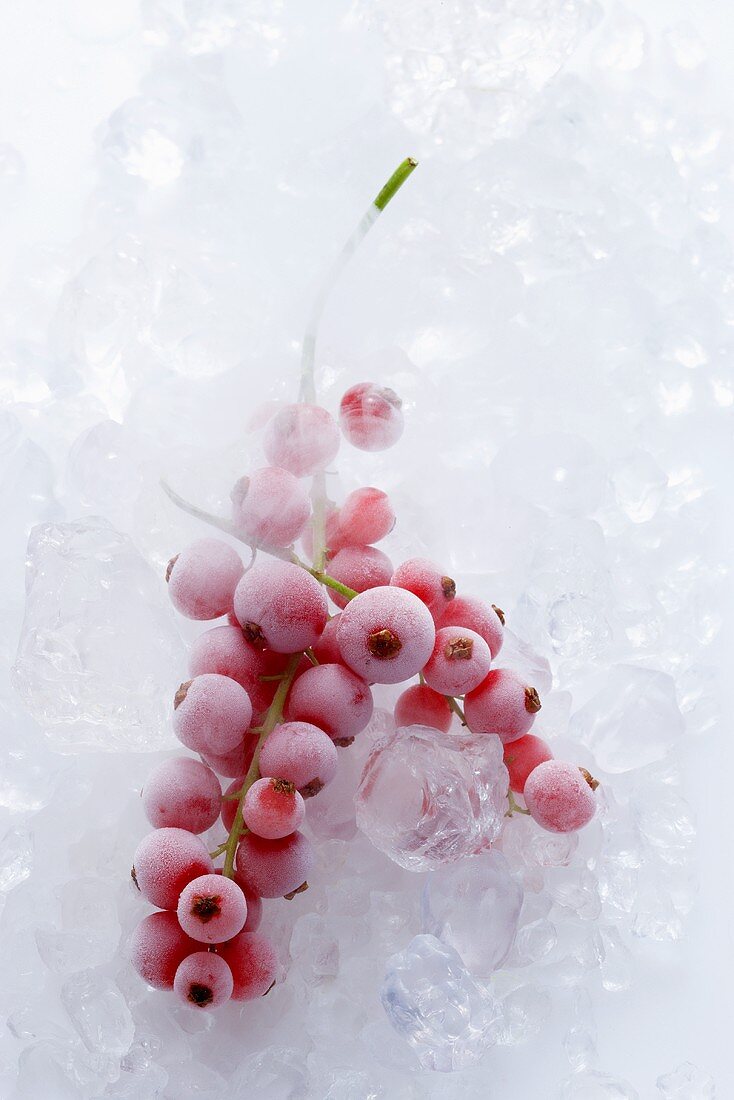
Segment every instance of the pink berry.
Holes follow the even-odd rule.
[[[177,691],[174,703],[174,731],[183,744],[195,752],[223,755],[229,752],[242,742],[252,720],[252,707],[249,696],[243,687],[234,680],[217,674],[204,674],[182,684]]]
[[[370,589],[351,599],[341,614],[337,637],[343,661],[358,675],[369,683],[397,683],[409,679],[421,670],[431,654],[435,640],[434,622],[425,604],[412,593],[401,588],[385,586]]]
[[[340,511],[330,501],[326,507],[325,527],[326,545],[326,557],[329,561],[344,545],[340,530]],[[305,555],[313,562],[313,530],[311,524],[305,528],[301,541]]]
[[[286,722],[276,727],[266,740],[262,748],[259,761],[261,775],[291,780],[304,798],[315,795],[332,780],[336,772],[338,759],[336,747],[328,735],[320,728],[306,722]]]
[[[491,655],[488,645],[480,635],[469,629],[450,626],[441,628],[437,631],[433,652],[423,671],[426,683],[436,691],[448,696],[461,696],[477,687],[484,679],[489,671],[491,663]]]
[[[195,940],[210,944],[223,943],[243,929],[247,915],[247,904],[241,887],[230,878],[212,873],[194,879],[183,889],[178,902],[177,913],[182,929]]]
[[[231,608],[235,588],[244,571],[244,566],[237,552],[222,540],[206,538],[195,541],[169,562],[166,574],[170,598],[178,611],[188,618],[196,620],[211,620],[226,614]]]
[[[319,406],[307,404],[294,404],[283,408],[270,420],[265,431],[264,446],[266,456],[270,464],[286,469],[297,477],[306,477],[324,469],[335,459],[340,443],[338,426],[328,412]]]
[[[258,561],[243,577],[235,590],[234,608],[245,636],[253,645],[266,647],[276,652],[292,654],[312,646],[325,627],[328,615],[326,596],[318,582],[303,568],[280,560]]]
[[[192,833],[202,833],[213,825],[220,813],[221,807],[221,786],[214,772],[200,761],[187,757],[180,757],[162,761],[149,776],[142,791],[143,807],[150,823],[156,828],[168,826],[181,828]]]
[[[321,635],[312,648],[313,653],[320,664],[330,664],[343,663],[338,645],[337,635],[340,615],[336,614],[327,623]]]
[[[330,560],[328,572],[333,578],[360,593],[374,587],[389,585],[394,568],[389,558],[380,550],[371,546],[345,546]],[[330,588],[329,596],[337,606],[343,609],[348,602],[347,598]]]
[[[497,656],[503,644],[504,628],[504,615],[500,608],[486,604],[477,598],[458,596],[448,603],[438,623],[439,627],[458,626],[473,630],[483,638],[489,647],[493,661]]]
[[[311,844],[301,832],[295,832],[281,839],[267,840],[251,833],[246,834],[240,842],[236,857],[237,879],[264,898],[291,897],[307,887],[306,879],[312,867],[314,858]]]
[[[221,956],[227,963],[232,971],[234,983],[232,998],[239,1001],[248,1001],[265,995],[275,983],[278,966],[277,956],[271,944],[264,936],[251,932],[243,932],[220,949]]]
[[[526,781],[531,772],[540,764],[553,758],[553,754],[548,745],[542,739],[531,734],[527,734],[507,744],[504,751],[504,762],[509,774],[509,784],[512,791],[522,794],[524,790]]]
[[[355,546],[369,545],[377,542],[389,534],[395,524],[395,513],[385,492],[373,487],[365,487],[353,491],[346,498],[339,512],[339,528],[342,539],[346,545]]]
[[[429,609],[434,618],[438,621],[445,611],[449,603],[455,596],[456,588],[454,580],[443,573],[440,568],[429,561],[415,558],[405,561],[394,571],[390,584],[414,593]]]
[[[213,872],[213,863],[205,846],[200,838],[182,829],[169,827],[156,830],[142,839],[135,852],[132,873],[133,880],[145,898],[158,908],[170,910],[176,909],[179,897],[185,886],[195,878]]]
[[[309,495],[305,484],[287,470],[277,467],[266,467],[255,471],[252,475],[241,478],[235,485],[231,493],[233,522],[238,532],[251,542],[261,546],[284,547],[292,545],[304,532],[311,510]]]
[[[289,722],[306,722],[324,730],[338,746],[346,746],[369,724],[373,711],[373,701],[371,691],[365,682],[342,664],[323,664],[309,669],[300,676],[291,689],[286,705],[286,717]]]
[[[347,390],[341,399],[339,413],[339,423],[344,435],[353,446],[366,451],[380,451],[388,448],[398,441],[403,431],[402,401],[393,390],[370,383],[360,383]]]
[[[189,655],[189,674],[193,677],[208,673],[226,676],[236,681],[245,689],[250,697],[254,712],[258,715],[270,705],[277,686],[273,681],[261,681],[260,676],[276,675],[285,669],[287,660],[283,655],[256,648],[246,639],[240,626],[236,625],[223,625],[207,630],[194,641]]]
[[[409,687],[400,696],[396,703],[394,713],[396,727],[405,727],[413,725],[421,725],[447,732],[451,725],[452,713],[445,697],[423,683]]]
[[[465,697],[464,711],[468,727],[474,733],[486,733],[497,734],[504,743],[513,741],[528,733],[541,706],[537,691],[522,680],[516,673],[506,669],[497,669],[489,672],[484,681]]]
[[[172,989],[176,970],[185,957],[198,950],[200,945],[188,936],[181,927],[175,913],[166,911],[152,913],[143,919],[133,933],[130,949],[130,956],[133,967],[148,985],[161,989]]]
[[[176,972],[174,980],[174,990],[180,999],[191,1006],[204,1009],[215,1008],[231,999],[234,984],[232,973],[228,964],[219,954],[206,951],[197,951],[183,960]]]
[[[588,774],[572,764],[552,759],[539,764],[529,775],[525,784],[524,795],[527,808],[536,822],[548,831],[562,833],[576,831],[590,822],[595,815],[596,805],[593,790],[597,784]]]
[[[268,777],[257,780],[249,789],[245,797],[243,808],[244,823],[253,834],[271,840],[283,838],[298,829],[303,820],[305,810],[303,799],[293,783],[285,779]]]
[[[218,775],[228,778],[234,778],[246,774],[252,760],[258,739],[258,734],[248,733],[240,744],[228,753],[224,754],[203,754],[204,762]]]

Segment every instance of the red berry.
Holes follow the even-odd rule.
[[[331,415],[319,406],[307,404],[294,404],[281,409],[268,423],[264,438],[264,449],[268,460],[272,465],[282,467],[298,477],[308,476],[326,468],[336,456],[339,446],[339,430]]]
[[[360,383],[347,390],[341,399],[339,413],[339,424],[346,438],[353,446],[366,451],[380,451],[392,446],[401,436],[403,428],[402,402],[393,390],[370,383]]]
[[[395,524],[395,514],[386,493],[374,487],[365,487],[353,491],[346,498],[339,512],[339,528],[342,539],[346,545],[360,546],[376,543],[389,534]]]
[[[362,592],[375,587],[389,585],[393,570],[392,562],[383,552],[373,546],[345,546],[330,560],[328,572],[333,578],[357,592]],[[329,596],[336,605],[343,609],[348,602],[347,598],[334,590],[329,589]]]
[[[514,672],[507,669],[491,670],[481,685],[465,696],[464,711],[468,727],[474,733],[484,733],[497,734],[504,743],[513,741],[527,733],[531,727],[541,704],[536,690],[527,684]]]
[[[243,811],[244,823],[251,833],[266,839],[281,839],[298,829],[304,818],[304,800],[293,783],[282,778],[267,777],[257,780],[248,790],[244,800]]]
[[[161,828],[149,834],[141,841],[136,850],[133,863],[133,879],[144,897],[152,904],[159,908],[171,910],[176,909],[179,897],[185,886],[195,878],[213,872],[213,864],[208,852],[200,838],[179,828]]]
[[[278,966],[277,956],[270,942],[264,936],[251,932],[243,932],[221,947],[220,953],[231,969],[234,982],[232,998],[239,1001],[245,1001],[255,999],[265,995],[275,982]]]
[[[215,772],[219,775],[228,778],[234,778],[246,774],[252,760],[258,740],[258,734],[248,733],[242,742],[227,754],[216,754],[208,753],[203,756],[205,763]]]
[[[509,774],[509,784],[512,791],[522,794],[524,790],[526,781],[531,772],[540,764],[553,758],[553,754],[548,745],[542,739],[531,734],[527,734],[507,744],[504,750],[504,762]]]
[[[460,696],[478,686],[485,678],[490,668],[491,658],[489,647],[482,637],[472,630],[455,627],[443,627],[437,631],[433,652],[423,671],[427,685],[443,695]]]
[[[424,559],[409,559],[397,567],[389,584],[414,593],[428,608],[437,621],[444,613],[450,601],[454,599],[456,590],[455,582],[437,566]]]
[[[159,989],[172,989],[176,970],[185,957],[198,950],[200,945],[186,934],[182,929],[174,912],[154,912],[143,919],[133,933],[130,949],[130,957],[134,968],[147,984]]]
[[[369,683],[397,683],[409,679],[421,670],[431,654],[435,640],[435,629],[432,617],[425,605],[412,593],[401,588],[385,586],[370,589],[353,598],[341,613],[337,639],[344,663]]]
[[[184,959],[177,969],[174,980],[174,990],[181,1000],[194,1007],[205,1009],[217,1007],[230,999],[234,986],[232,973],[227,963],[219,954],[206,951],[197,951]]]
[[[264,898],[287,897],[306,889],[306,880],[313,864],[313,850],[307,838],[301,832],[295,832],[284,838],[275,840],[267,840],[248,832],[240,842],[236,857],[237,876],[239,881]]]
[[[260,545],[272,547],[284,547],[292,545],[302,534],[307,524],[311,509],[308,491],[304,483],[287,470],[277,467],[266,467],[238,480],[231,493],[233,523],[238,532],[251,542]]]
[[[282,777],[292,781],[304,798],[315,795],[334,778],[337,767],[337,751],[333,742],[323,730],[306,722],[289,722],[278,725],[267,738],[261,750],[259,762],[261,775],[278,778]]]
[[[400,695],[396,703],[394,713],[396,727],[405,727],[413,725],[421,725],[447,732],[451,725],[452,713],[445,697],[423,683],[409,687]]]
[[[328,664],[343,663],[338,645],[337,636],[340,615],[336,614],[327,623],[320,637],[312,648],[313,653],[320,664]]]
[[[248,693],[255,713],[259,714],[271,704],[277,685],[274,681],[261,681],[260,676],[276,675],[285,670],[288,659],[281,654],[255,648],[245,637],[240,626],[236,625],[224,625],[207,630],[194,641],[189,655],[189,674],[193,677],[208,673],[226,676],[238,682]]]
[[[529,775],[525,784],[524,795],[527,808],[536,822],[548,831],[562,833],[575,831],[583,827],[591,821],[596,811],[596,802],[590,782],[578,767],[566,762],[555,760],[547,760],[536,767]]]
[[[292,654],[312,646],[324,629],[328,616],[327,601],[321,586],[306,570],[288,562],[274,560],[257,562],[243,577],[235,590],[234,609],[246,638],[256,646],[261,645],[280,653]]]
[[[178,690],[174,703],[174,731],[183,744],[193,751],[205,754],[225,755],[241,744],[252,720],[252,706],[246,690],[233,679],[216,674],[204,674],[182,684]]]
[[[356,735],[366,728],[370,721],[373,711],[373,701],[371,692],[366,682],[342,664],[323,664],[309,669],[300,676],[291,689],[286,705],[286,717],[289,722],[305,722],[324,730],[338,746],[350,744]]]
[[[150,823],[156,828],[167,826],[180,828],[193,833],[202,833],[213,825],[220,813],[221,805],[221,786],[214,772],[200,761],[187,757],[180,757],[162,761],[149,776],[142,791],[143,807]]]
[[[247,918],[242,932],[255,932],[259,928],[262,917],[263,905],[261,897],[241,884],[247,903]]]
[[[196,620],[211,620],[226,614],[231,609],[234,590],[245,569],[238,553],[221,540],[206,538],[194,542],[169,562],[166,576],[170,598],[178,611],[188,618]]]
[[[223,943],[243,929],[247,915],[247,904],[241,887],[232,880],[221,875],[212,873],[195,878],[182,890],[177,906],[178,920],[183,930],[195,940],[210,944]]]
[[[493,661],[502,647],[504,632],[504,616],[500,609],[491,606],[474,597],[458,596],[448,603],[438,623],[439,627],[458,626],[473,630],[481,636],[489,646]]]

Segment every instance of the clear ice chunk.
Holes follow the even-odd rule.
[[[422,900],[422,929],[456,950],[472,975],[487,979],[501,966],[513,944],[523,900],[523,890],[513,877],[505,857],[499,851],[488,851],[432,871],[427,878]]]
[[[110,751],[160,749],[174,744],[167,721],[170,691],[186,664],[184,648],[165,591],[165,585],[127,537],[101,518],[92,517],[69,523],[38,525],[29,538],[26,586],[26,610],[13,676],[16,688],[34,718],[45,726],[54,743],[65,749],[88,747]]]
[[[716,1086],[712,1076],[699,1069],[691,1063],[687,1062],[680,1065],[674,1070],[659,1077],[656,1082],[658,1090],[666,1100],[716,1100]]]
[[[560,1093],[560,1100],[639,1100],[639,1094],[629,1083],[620,1078],[611,1076],[600,1072],[594,1071],[571,1076],[564,1084]]]
[[[67,980],[61,989],[61,999],[70,1019],[86,1048],[91,1052],[120,1060],[132,1046],[135,1030],[133,1019],[126,1001],[117,985],[107,977],[98,972],[87,970]]]
[[[490,845],[502,830],[507,804],[508,774],[503,762],[502,744],[497,736],[448,735],[426,727],[414,726],[400,729],[378,741],[366,763],[356,798],[357,824],[379,850],[406,869],[420,871],[443,865],[473,854]]]
[[[475,1064],[497,1040],[502,1015],[499,1003],[487,988],[477,984],[465,968],[458,954],[431,935],[416,936],[404,951],[394,955],[388,960],[386,976],[381,991],[381,1000],[390,1023],[410,1044],[424,1067],[447,1072]]]

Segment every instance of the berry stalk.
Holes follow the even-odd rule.
[[[297,668],[302,657],[301,652],[291,656],[283,679],[279,685],[260,730],[258,741],[250,766],[243,782],[232,826],[224,847],[225,857],[223,875],[228,878],[233,878],[235,857],[243,827],[243,809],[245,797],[249,789],[260,776],[259,769],[260,751],[266,739],[283,718],[283,712],[288,693],[295,677]]]

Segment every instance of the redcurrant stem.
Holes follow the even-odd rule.
[[[243,810],[244,800],[248,790],[259,777],[259,759],[262,746],[269,735],[282,719],[285,702],[303,654],[298,652],[290,657],[285,676],[279,684],[262,726],[250,766],[243,782],[232,826],[223,850],[226,854],[222,874],[229,878],[234,878],[234,864],[237,847],[243,831]]]
[[[318,666],[320,662],[319,662],[312,649],[309,648],[304,651],[307,658],[313,666]]]
[[[458,702],[454,697],[446,696],[447,701],[450,708],[459,718],[463,726],[466,726],[467,724],[464,712]]]
[[[530,816],[530,811],[520,806],[515,799],[512,789],[508,789],[508,798],[509,808],[505,815],[508,817],[512,817],[514,813]]]

